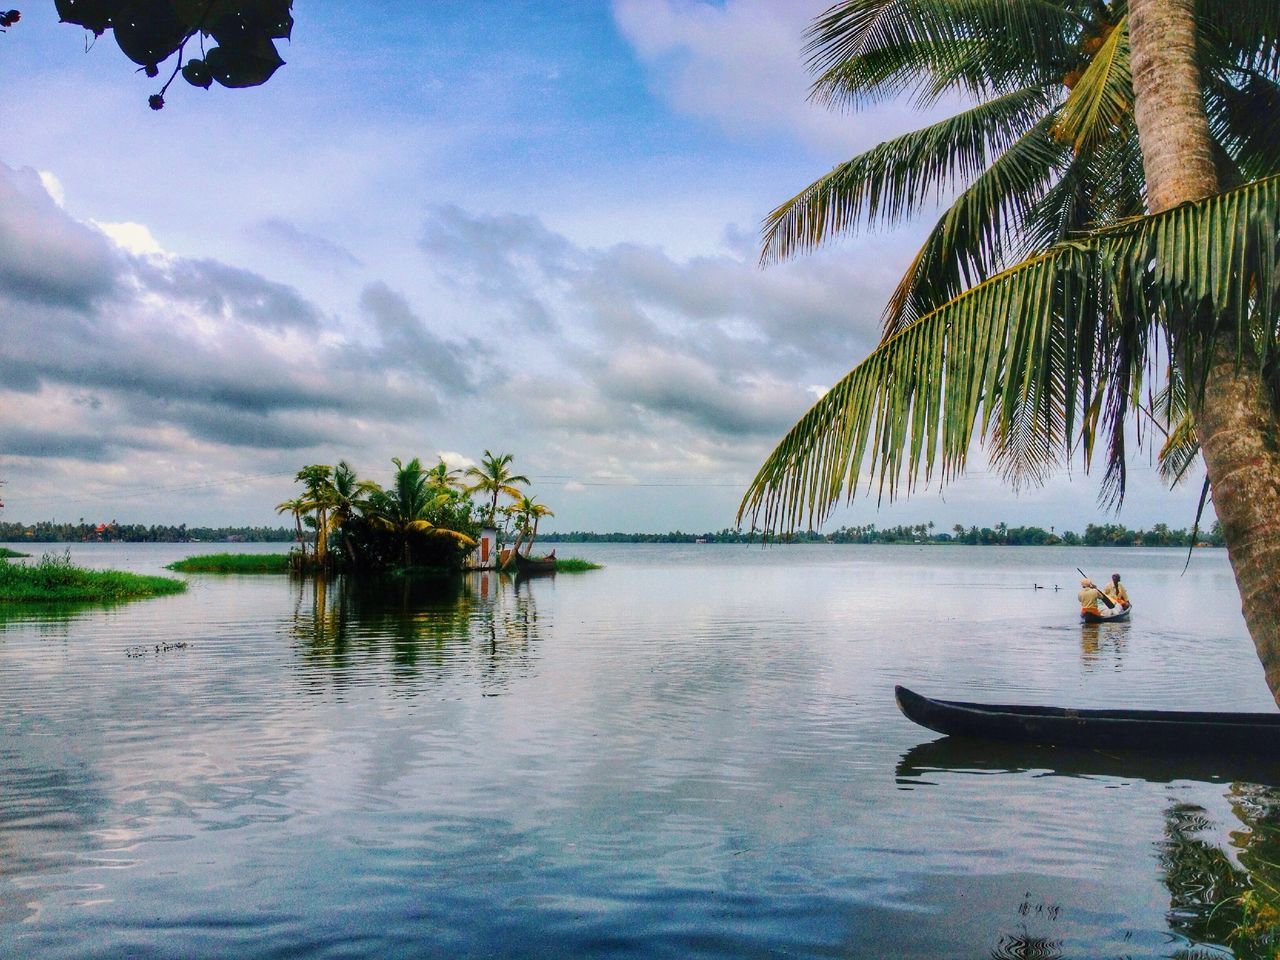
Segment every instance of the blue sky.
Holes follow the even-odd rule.
[[[160,83],[135,72],[108,34],[91,47],[40,0],[0,42],[0,467],[7,518],[270,523],[298,465],[347,458],[366,476],[385,480],[392,456],[477,460],[486,448],[513,452],[560,529],[714,529],[731,524],[741,491],[771,446],[817,396],[874,344],[879,311],[925,226],[854,237],[818,255],[763,271],[756,266],[757,225],[772,207],[838,162],[922,120],[897,103],[848,117],[807,104],[801,31],[824,2],[777,0],[626,0],[560,3],[298,3],[285,66],[260,89],[202,91],[175,81],[159,114],[145,104]],[[833,522],[1041,523],[1080,527],[1097,518],[1095,478],[1066,476],[1015,497],[977,459],[972,477],[887,508],[861,498]],[[1145,460],[1136,466],[1124,522],[1190,524],[1198,489],[1163,492]]]

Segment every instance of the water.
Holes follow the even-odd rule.
[[[938,696],[1078,705],[1273,710],[1223,552],[1200,550],[1183,577],[1181,551],[934,547],[782,547],[563,545],[558,552],[606,562],[598,573],[514,582],[475,575],[461,586],[324,584],[273,577],[192,576],[188,594],[105,609],[4,613],[0,629],[0,957],[104,958],[351,957],[1162,957],[1227,936],[1230,912],[1209,909],[1276,862],[1280,800],[1211,762],[1177,766],[1009,749],[959,747],[905,721],[891,701],[896,681]],[[1075,623],[1076,562],[1099,579],[1119,569],[1136,603],[1133,623],[1084,628]],[[212,545],[76,545],[78,562],[147,572]]]

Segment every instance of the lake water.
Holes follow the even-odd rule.
[[[956,745],[906,721],[892,703],[895,682],[935,695],[1008,702],[1242,710],[1274,710],[1244,624],[1224,551],[1198,550],[1184,576],[1182,551],[873,546],[561,545],[558,552],[605,562],[601,572],[515,582],[477,574],[455,589],[405,581],[388,587],[270,577],[191,576],[188,594],[105,609],[0,612],[0,958],[338,958],[1167,957],[1225,936],[1230,912],[1209,910],[1280,860],[1280,806],[1263,773],[1210,762],[1176,766],[1130,758]],[[1132,623],[1083,628],[1077,623],[1075,564],[1100,579],[1119,569],[1136,603]],[[72,557],[86,564],[157,573],[167,561],[224,544],[73,546]]]

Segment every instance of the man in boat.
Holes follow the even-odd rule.
[[[1104,587],[1103,592],[1111,599],[1119,603],[1123,609],[1128,609],[1130,605],[1129,597],[1118,573],[1113,573],[1110,582]]]
[[[1096,587],[1090,579],[1085,578],[1081,580],[1081,589],[1078,595],[1082,614],[1098,614],[1100,610],[1102,593]]]

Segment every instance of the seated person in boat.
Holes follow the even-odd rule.
[[[1081,589],[1078,595],[1082,613],[1089,614],[1097,614],[1102,605],[1099,598],[1103,595],[1090,580],[1086,578],[1081,580]]]
[[[1114,601],[1118,601],[1123,609],[1127,609],[1130,605],[1130,599],[1118,573],[1113,573],[1111,579],[1103,589],[1103,592]]]

